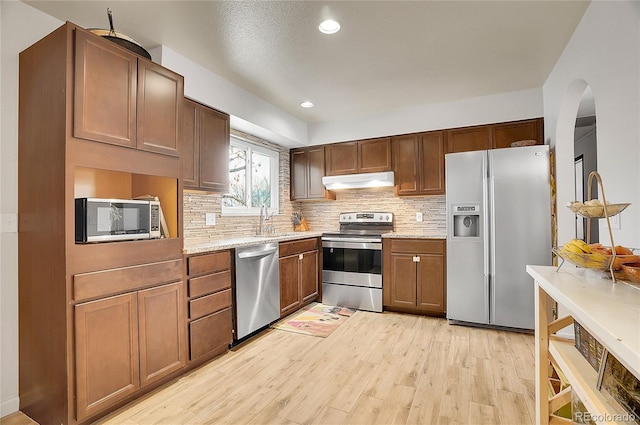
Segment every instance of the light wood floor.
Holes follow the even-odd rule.
[[[534,335],[450,325],[443,319],[388,313],[378,314],[359,311],[327,338],[312,337],[279,330],[271,330],[99,422],[103,425],[199,424],[368,424],[422,424],[500,424],[517,425],[534,423]]]

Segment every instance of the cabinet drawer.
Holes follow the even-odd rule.
[[[227,347],[232,341],[232,313],[230,308],[218,312],[207,316],[192,322],[189,324],[190,334],[190,361],[195,360],[222,347]]]
[[[220,292],[189,301],[189,318],[193,320],[228,307],[231,305],[231,290],[228,289]]]
[[[183,279],[183,263],[181,259],[127,267],[73,275],[73,295],[75,300],[80,300],[104,296],[120,292],[131,291],[146,287],[152,285],[177,281]]]
[[[404,253],[444,254],[445,248],[445,240],[429,239],[403,239],[401,240],[390,240],[391,252]]]
[[[281,242],[279,246],[279,257],[283,257],[300,253],[318,249],[318,238],[312,238],[308,239],[300,240],[288,242]]]
[[[222,252],[188,257],[187,274],[190,276],[198,275],[206,273],[211,273],[230,269],[230,255],[229,251],[224,251]]]
[[[226,289],[231,288],[231,273],[229,270],[221,272],[188,279],[188,297],[196,297]]]

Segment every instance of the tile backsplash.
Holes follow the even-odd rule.
[[[336,201],[299,202],[300,208],[309,222],[311,229],[329,230],[337,230],[338,215],[343,212],[361,211],[376,212],[393,212],[396,232],[401,232],[421,234],[446,234],[446,196],[400,197],[395,197],[393,188],[381,188],[377,189],[348,190],[336,191]],[[423,212],[423,222],[417,222],[415,215],[419,212]]]
[[[232,130],[232,132],[257,143],[264,144],[280,151],[279,170],[279,214],[272,217],[276,232],[289,232],[294,229],[290,219],[292,212],[298,210],[303,213],[312,231],[338,231],[338,215],[343,212],[360,211],[374,211],[393,212],[396,232],[446,235],[446,196],[396,197],[392,188],[369,189],[336,191],[336,200],[301,202],[293,202],[289,201],[290,189],[290,173],[288,149],[261,140]],[[255,216],[221,216],[222,195],[185,191],[183,195],[183,213],[184,239],[190,243],[198,243],[254,235],[260,219]],[[216,224],[210,227],[205,224],[205,213],[216,213]],[[423,212],[423,222],[416,222],[416,212]]]

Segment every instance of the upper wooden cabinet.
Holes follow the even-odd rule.
[[[327,176],[361,173],[388,171],[392,170],[391,155],[391,137],[371,139],[350,142],[345,142],[333,144],[325,146],[325,171]]]
[[[322,178],[325,174],[325,155],[323,146],[314,146],[309,148],[293,149],[290,152],[290,177],[291,181],[290,196],[290,200],[306,200],[329,199],[335,199],[335,194],[326,190],[322,182]]]
[[[536,140],[537,144],[543,144],[543,118],[535,118],[537,119],[508,122],[461,128],[447,130],[447,153],[471,151],[511,147],[511,143],[522,140]]]
[[[358,173],[364,173],[390,171],[392,167],[391,137],[386,137],[385,138],[373,139],[358,141],[357,147],[358,149]]]
[[[511,147],[511,143],[522,140],[536,140],[537,144],[543,144],[544,131],[543,118],[536,119],[503,123],[491,125],[491,130],[492,148],[504,148]]]
[[[74,112],[73,135],[79,138],[137,148],[143,150],[176,156],[180,156],[180,147],[178,129],[181,99],[183,98],[183,77],[146,59],[139,57],[116,45],[82,29],[74,28],[75,42]]]
[[[396,195],[401,196],[432,195],[441,195],[445,193],[445,178],[444,167],[445,145],[445,136],[443,130],[425,133],[397,136],[392,139],[395,186]]]
[[[137,148],[143,150],[176,156],[181,156],[181,147],[179,135],[179,121],[181,117],[180,110],[184,92],[183,87],[183,77],[148,60],[138,58],[137,122]]]
[[[353,174],[358,173],[358,142],[354,141],[355,142],[345,142],[333,144],[325,146],[325,173],[329,176],[336,175]]]
[[[228,192],[230,130],[229,115],[184,98],[180,136],[183,147],[183,182],[185,188],[204,190],[214,192]]]
[[[447,130],[447,153],[453,153],[480,150],[486,150],[491,148],[491,141],[490,126],[475,126],[473,127],[469,127]]]

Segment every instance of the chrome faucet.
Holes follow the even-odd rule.
[[[263,203],[260,208],[260,216],[259,225],[257,231],[257,235],[262,235],[266,233],[270,234],[274,233],[274,225],[270,224],[266,225],[265,222],[270,220],[273,214],[270,215],[268,212],[268,207]]]

